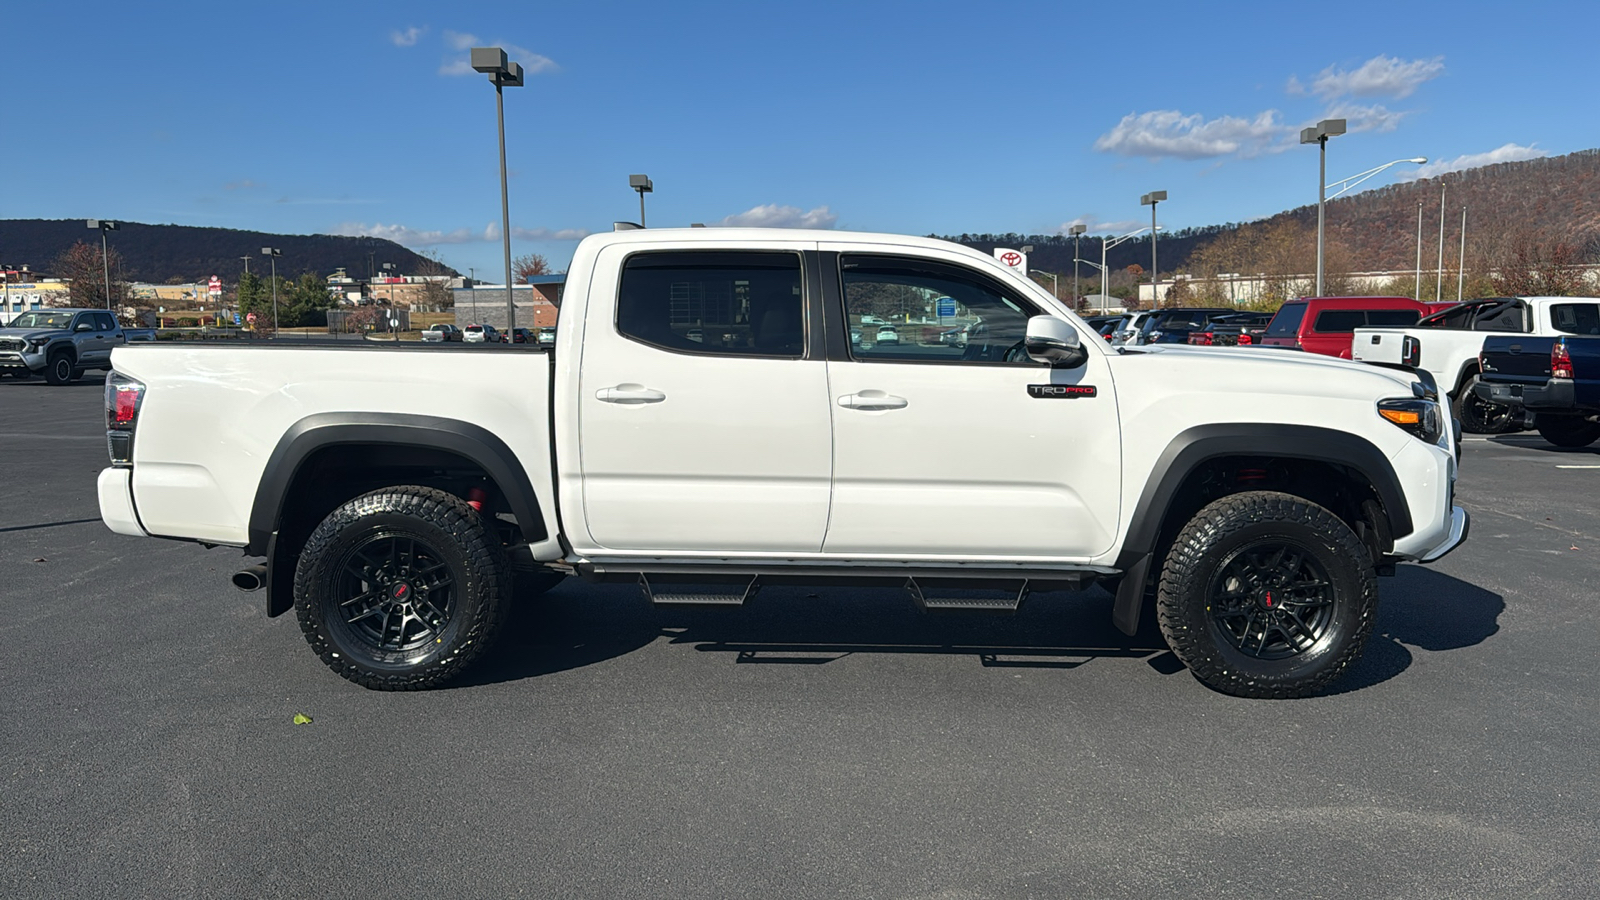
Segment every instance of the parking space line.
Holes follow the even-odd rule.
[[[1600,465],[1557,465],[1556,468],[1561,469],[1600,469]]]

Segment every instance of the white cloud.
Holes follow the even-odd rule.
[[[1086,226],[1086,237],[1102,234],[1121,234],[1139,227],[1144,223],[1139,220],[1128,220],[1106,221],[1092,215],[1078,217],[1072,220],[1061,224],[1056,230],[1058,234],[1069,235],[1072,227],[1080,224]]]
[[[1353,70],[1345,70],[1332,65],[1318,74],[1309,87],[1309,91],[1326,100],[1347,96],[1404,98],[1413,93],[1423,83],[1439,76],[1444,70],[1443,57],[1405,61],[1397,58],[1379,55]],[[1297,79],[1291,78],[1288,87],[1290,94],[1303,93],[1307,90]]]
[[[810,229],[832,229],[839,217],[832,213],[828,206],[821,206],[805,211],[793,206],[780,206],[776,204],[767,204],[754,207],[744,212],[729,216],[721,220],[717,225],[732,227],[795,228]]]
[[[1461,155],[1451,160],[1440,160],[1426,164],[1399,177],[1403,182],[1439,176],[1443,174],[1500,163],[1520,161],[1546,157],[1549,153],[1532,145],[1523,146],[1512,143],[1507,143],[1496,149],[1482,153]]]
[[[425,32],[426,28],[413,26],[402,31],[396,30],[391,32],[390,39],[393,44],[398,47],[409,47],[414,46]]]
[[[1363,105],[1346,102],[1340,102],[1330,106],[1321,118],[1343,118],[1347,120],[1348,131],[1352,133],[1367,132],[1385,133],[1394,131],[1405,117],[1410,115],[1410,111],[1398,111],[1390,110],[1381,104]]]
[[[230,191],[253,188],[257,184],[252,180],[247,178],[225,184],[224,189]]]
[[[348,236],[369,236],[393,241],[407,247],[414,247],[481,242],[497,242],[502,238],[499,223],[490,223],[481,230],[461,228],[450,231],[418,229],[399,224],[390,224],[346,222],[338,225],[329,233]],[[578,240],[592,233],[584,229],[512,228],[512,237],[518,240],[535,241],[565,241]]]
[[[1199,114],[1185,115],[1176,110],[1158,110],[1126,116],[1111,130],[1097,139],[1094,146],[1097,151],[1154,158],[1171,157],[1190,160],[1235,155],[1247,157],[1277,149],[1272,144],[1293,130],[1279,122],[1277,110],[1266,110],[1250,120],[1226,115],[1209,121]]]
[[[440,75],[457,76],[475,74],[470,62],[470,49],[475,46],[499,46],[506,51],[508,58],[522,64],[525,76],[558,69],[557,64],[549,58],[522,47],[501,41],[486,44],[473,34],[445,30],[442,35],[445,43],[454,53],[444,59],[438,71]]]

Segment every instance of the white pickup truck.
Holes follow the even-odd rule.
[[[1014,610],[1030,593],[1107,586],[1115,623],[1131,635],[1150,604],[1172,649],[1203,683],[1238,696],[1296,696],[1320,690],[1354,662],[1374,625],[1377,575],[1440,557],[1464,540],[1468,517],[1453,501],[1458,441],[1426,375],[1289,352],[1168,346],[1114,350],[1050,295],[989,257],[951,243],[905,236],[748,229],[630,230],[586,238],[575,251],[554,348],[282,343],[242,347],[175,345],[118,348],[106,392],[111,465],[98,480],[102,518],[113,531],[236,547],[265,560],[236,574],[236,586],[267,589],[269,615],[295,610],[311,647],[338,674],[374,689],[412,689],[443,683],[479,657],[503,621],[514,567],[538,571],[522,581],[542,590],[566,576],[637,583],[656,603],[740,604],[765,584],[894,585],[928,609]],[[954,298],[973,321],[965,347],[937,342],[937,328],[906,328],[899,343],[853,344],[849,330],[882,315],[921,314],[941,298]]]
[[[1423,318],[1415,326],[1404,328],[1360,328],[1353,331],[1352,358],[1357,361],[1410,366],[1428,371],[1447,392],[1453,412],[1468,433],[1499,434],[1522,427],[1520,411],[1483,399],[1473,389],[1480,377],[1479,354],[1488,335],[1519,334],[1550,336],[1585,333],[1575,330],[1591,319],[1577,308],[1600,305],[1600,299],[1565,297],[1506,297],[1472,300]]]

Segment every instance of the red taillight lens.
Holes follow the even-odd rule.
[[[1189,343],[1197,345],[1209,345],[1213,344],[1213,333],[1192,333],[1189,338]]]
[[[1253,337],[1247,333],[1241,333],[1238,337],[1238,345],[1252,345],[1254,341]]]
[[[131,451],[134,431],[145,387],[142,383],[112,371],[106,378],[105,387],[108,450],[112,464],[116,466],[131,466]]]
[[[1563,339],[1554,343],[1552,347],[1550,364],[1551,368],[1551,377],[1561,379],[1574,379],[1572,363],[1566,344]]]
[[[139,395],[137,391],[133,390],[119,389],[114,393],[114,408],[110,410],[110,416],[108,422],[108,427],[127,427],[133,424],[137,411]]]

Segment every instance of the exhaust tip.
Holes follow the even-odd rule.
[[[235,573],[231,578],[232,584],[241,591],[250,592],[256,591],[264,585],[266,574],[266,568],[264,564],[257,564]]]

